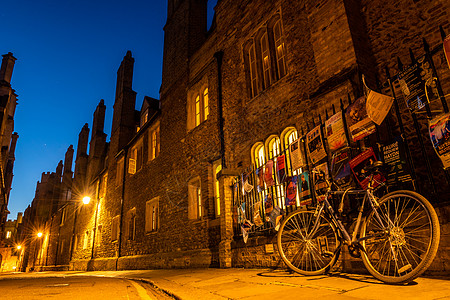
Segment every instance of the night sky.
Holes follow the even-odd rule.
[[[65,152],[72,143],[76,149],[79,132],[84,124],[88,123],[91,130],[94,111],[101,98],[105,100],[106,109],[105,131],[109,142],[115,92],[116,72],[127,50],[131,51],[135,61],[133,83],[133,89],[137,92],[136,109],[140,109],[144,96],[150,96],[159,99],[159,90],[161,82],[163,43],[164,37],[163,27],[166,21],[167,9],[167,1],[161,0],[76,0],[15,0],[2,2],[0,14],[1,33],[0,38],[0,55],[10,52],[17,58],[11,82],[12,87],[18,95],[18,104],[15,115],[15,130],[19,135],[15,156],[14,177],[8,208],[11,212],[7,219],[15,219],[19,211],[23,212],[34,198],[36,183],[40,180],[42,172],[54,172],[59,161],[64,159]],[[210,24],[212,13],[217,0],[210,0],[208,4],[208,24]]]

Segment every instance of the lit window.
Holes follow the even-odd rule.
[[[10,239],[12,235],[11,231],[7,231],[6,234],[6,239]]]
[[[145,231],[148,232],[152,232],[157,231],[159,224],[159,197],[156,197],[146,202],[146,216]]]
[[[143,148],[142,137],[133,147],[131,150],[131,154],[129,162],[129,172],[130,174],[134,174],[137,172],[136,171],[140,170],[143,164]]]
[[[269,140],[268,147],[269,159],[272,159],[277,156],[280,155],[281,151],[280,150],[280,140],[278,137],[274,137]]]
[[[274,34],[274,39],[276,52],[277,64],[278,74],[279,78],[282,78],[286,73],[285,52],[285,47],[282,36],[283,36],[282,32],[281,21],[277,21],[274,26],[273,30]]]
[[[149,160],[153,160],[154,159],[159,155],[160,149],[160,128],[159,123],[158,123],[155,128],[151,129],[149,133],[149,145],[150,153]]]
[[[208,118],[209,114],[209,103],[208,92],[208,88],[206,88],[203,92],[203,98],[204,116],[204,120],[206,120]]]
[[[195,125],[198,126],[201,122],[201,116],[200,101],[200,97],[199,94],[196,98],[195,103],[195,118],[196,122]]]
[[[285,143],[283,143],[286,156],[286,162],[290,162],[290,158],[289,145],[291,144],[296,140],[298,139],[298,133],[296,129],[292,127],[288,128],[287,127],[282,135],[284,142]],[[298,174],[298,170],[297,170],[292,173],[291,167],[291,163],[287,163],[286,165],[287,173],[289,176]]]
[[[248,51],[249,63],[250,69],[249,67],[251,84],[252,97],[256,96],[258,92],[258,85],[257,70],[256,59],[255,48],[253,44],[249,49]]]
[[[259,143],[255,146],[253,146],[253,150],[254,148],[252,155],[253,155],[252,160],[253,158],[253,163],[255,164],[256,168],[258,168],[264,165],[265,161],[265,158],[264,147],[262,143]]]
[[[87,249],[88,247],[90,235],[90,232],[88,231],[86,231],[84,235],[83,244],[83,249]]]
[[[201,218],[203,213],[202,210],[202,195],[200,178],[198,177],[189,182],[188,187],[188,215],[189,219],[199,219]]]
[[[262,36],[260,41],[261,45],[261,50],[263,67],[264,83],[266,89],[271,84],[270,55],[268,39],[268,35],[265,32]]]
[[[222,166],[220,162],[219,162],[213,165],[214,172],[214,182],[215,182],[214,186],[215,206],[215,213],[216,219],[220,214],[220,188],[219,181],[217,178],[217,176],[222,169]]]

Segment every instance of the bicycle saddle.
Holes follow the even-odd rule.
[[[381,161],[375,161],[373,164],[365,166],[364,169],[369,172],[379,171],[382,167],[383,169],[384,163]]]

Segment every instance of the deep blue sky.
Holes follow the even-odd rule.
[[[167,1],[163,0],[23,0],[2,1],[0,16],[0,54],[11,52],[17,58],[11,83],[19,97],[15,118],[15,130],[19,135],[16,153],[13,184],[8,207],[11,212],[8,219],[15,219],[19,211],[23,212],[33,199],[37,182],[41,177],[42,172],[54,171],[59,161],[64,159],[65,152],[72,143],[76,149],[79,131],[86,122],[91,129],[93,113],[100,99],[105,99],[106,109],[105,132],[110,135],[117,69],[127,50],[131,50],[135,59],[133,88],[137,93],[136,109],[140,109],[144,95],[159,99],[159,90],[161,82],[163,44],[164,35],[163,28],[166,21]],[[209,0],[209,20],[217,0]]]

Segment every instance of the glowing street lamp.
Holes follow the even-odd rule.
[[[82,200],[85,205],[90,203],[91,198],[89,196],[85,196]]]
[[[40,238],[44,235],[43,234],[42,232],[38,232],[37,235],[38,238]]]
[[[18,245],[16,246],[17,250],[21,250],[22,248],[22,246],[20,245]]]

